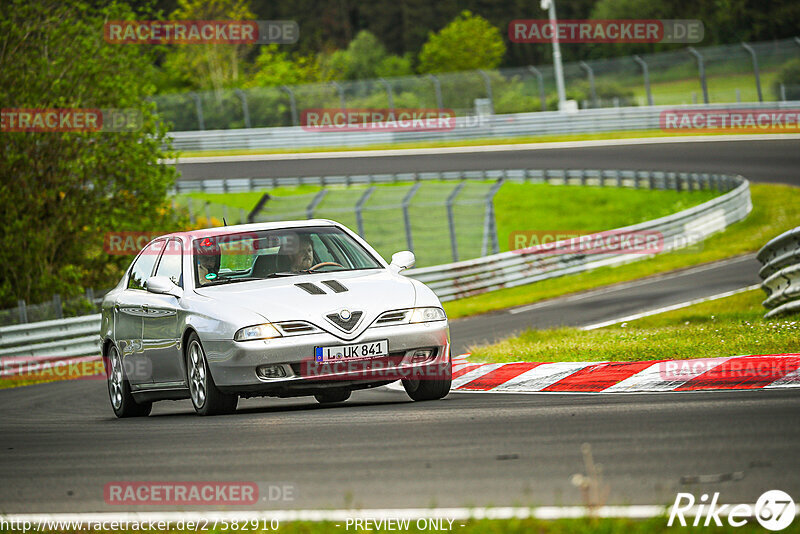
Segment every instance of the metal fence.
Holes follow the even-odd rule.
[[[354,229],[369,242],[386,258],[398,250],[407,249],[416,253],[418,266],[424,267],[499,253],[499,247],[493,199],[504,182],[517,182],[624,187],[689,191],[705,189],[728,190],[733,182],[727,177],[714,174],[675,173],[654,171],[534,169],[505,169],[501,170],[432,172],[246,179],[181,181],[176,184],[178,193],[197,192],[211,193],[255,191],[284,186],[314,185],[323,187],[318,191],[302,195],[279,196],[266,193],[247,217],[248,222],[319,218],[333,219]],[[376,184],[394,184],[394,187],[375,188]]]
[[[353,147],[380,144],[411,143],[425,141],[438,141],[499,138],[640,130],[662,130],[661,115],[663,111],[676,109],[674,106],[654,106],[587,109],[572,114],[554,111],[477,117],[457,117],[454,128],[449,130],[405,131],[349,131],[321,132],[307,131],[300,127],[286,127],[225,130],[172,132],[173,146],[180,151],[198,151],[236,149],[273,149],[337,147]],[[682,110],[700,109],[709,111],[735,109],[755,109],[771,111],[797,109],[800,105],[800,101],[695,105],[680,106]],[[787,132],[793,130],[787,124]]]
[[[503,115],[556,109],[555,80],[552,65],[544,65],[486,71],[473,71],[288,86],[158,95],[153,100],[162,118],[170,123],[175,131],[264,128],[299,126],[302,111],[311,108],[448,108],[460,116],[476,113],[476,101],[484,103],[489,112]],[[775,101],[800,98],[792,95],[798,88],[781,88],[776,79],[777,70],[789,60],[800,56],[800,38],[775,41],[685,49],[659,53],[564,63],[564,74],[568,98],[576,99],[583,108]]]
[[[791,313],[800,312],[800,227],[796,227],[771,240],[759,251],[757,258],[763,265],[758,275],[763,279],[762,288],[768,296],[762,305],[770,311],[765,314],[765,318],[775,317]]]
[[[472,296],[495,290],[522,285],[542,280],[585,271],[601,267],[618,265],[650,256],[636,253],[586,254],[582,252],[562,254],[545,254],[529,251],[510,251],[477,259],[406,271],[407,275],[425,283],[444,301]],[[733,189],[721,196],[694,207],[669,216],[616,230],[620,233],[645,232],[658,232],[663,238],[663,252],[686,246],[722,230],[745,217],[752,209],[748,181],[739,176],[699,175],[699,183],[714,181],[725,190]],[[666,173],[661,183],[681,189],[689,189],[698,184],[698,175],[686,175],[682,173]],[[622,178],[623,185],[634,186],[640,181],[637,172],[627,178]]]
[[[24,300],[19,300],[16,307],[0,310],[0,325],[10,325],[32,323],[63,318],[80,316],[98,312],[103,298],[108,290],[87,289],[84,295],[63,300],[59,294],[55,294],[47,301],[35,304],[28,303]]]

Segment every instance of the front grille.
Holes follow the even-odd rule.
[[[296,286],[304,290],[310,294],[321,295],[327,294],[324,290],[312,283],[297,283]]]
[[[285,322],[277,323],[277,325],[285,335],[295,335],[312,333],[319,330],[313,325],[303,321],[289,321]]]
[[[336,293],[340,293],[348,291],[346,287],[339,282],[335,280],[326,280],[321,282],[330,288]]]
[[[345,321],[340,318],[338,313],[333,313],[326,315],[326,318],[344,331],[349,332],[353,330],[357,324],[364,312],[358,311],[353,311],[349,320]]]
[[[404,321],[409,311],[407,310],[401,310],[395,311],[386,312],[377,319],[375,323],[377,325],[381,325],[394,323],[398,323]]]

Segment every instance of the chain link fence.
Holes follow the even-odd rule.
[[[552,65],[482,71],[473,71],[288,86],[158,95],[152,99],[163,119],[171,123],[174,131],[283,127],[300,125],[302,110],[314,108],[450,108],[459,116],[478,114],[510,114],[557,109],[555,78]],[[564,63],[564,75],[568,98],[577,100],[582,109],[588,108],[711,103],[777,101],[791,100],[793,88],[780,85],[777,80],[778,70],[789,61],[800,56],[800,38],[775,41],[683,49],[668,52]]]

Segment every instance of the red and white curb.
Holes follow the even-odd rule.
[[[700,359],[623,362],[580,362],[540,363],[536,362],[484,363],[470,362],[466,354],[453,358],[453,377],[452,390],[463,392],[529,393],[548,392],[609,393],[719,390],[744,390],[800,387],[800,354],[758,355]]]

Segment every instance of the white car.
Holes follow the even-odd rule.
[[[358,235],[336,222],[325,220],[241,225],[166,235],[153,240],[137,256],[116,288],[107,294],[103,302],[101,334],[111,405],[118,417],[148,415],[155,400],[190,398],[199,415],[234,412],[239,397],[313,395],[321,403],[345,402],[352,390],[380,386],[400,379],[413,400],[431,400],[446,397],[452,383],[448,321],[437,296],[424,284],[399,273],[414,265],[414,255],[407,251],[395,254],[390,265]]]

